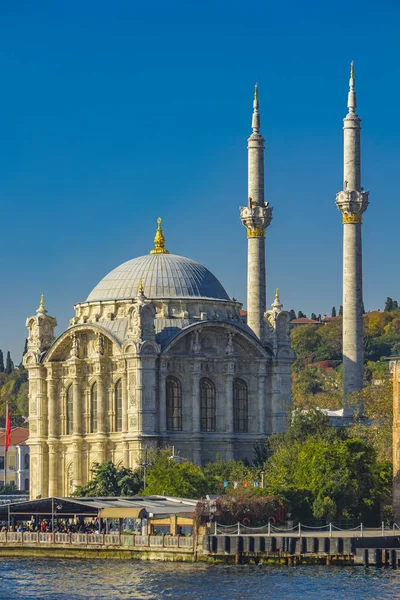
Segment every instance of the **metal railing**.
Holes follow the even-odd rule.
[[[323,535],[331,537],[343,536],[350,537],[380,537],[400,535],[400,527],[395,523],[389,527],[385,526],[383,521],[380,528],[367,528],[361,523],[357,526],[353,528],[340,528],[331,523],[315,527],[310,526],[299,523],[295,526],[289,527],[282,526],[278,527],[270,522],[263,526],[251,526],[238,522],[232,525],[225,525],[215,522],[211,527],[211,535],[237,535],[296,536],[300,537],[303,535]]]
[[[183,548],[187,550],[193,550],[193,537],[176,535],[159,535],[155,536],[122,534],[99,534],[65,533],[31,532],[0,532],[0,546],[13,544],[24,545],[72,545],[75,547],[92,545],[109,546],[127,548],[159,548],[168,549]]]

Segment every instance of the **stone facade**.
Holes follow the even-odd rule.
[[[355,89],[354,68],[352,63],[350,75],[350,89],[348,97],[348,107],[349,111],[344,121],[344,189],[336,195],[336,204],[343,216],[343,383],[344,417],[352,417],[353,409],[349,407],[347,400],[349,394],[363,388],[364,355],[363,342],[363,305],[362,282],[362,242],[361,237],[362,215],[368,205],[368,192],[363,191],[361,184],[360,136],[361,128],[360,124],[361,120],[356,113],[356,96]]]
[[[283,310],[277,294],[271,310],[265,312],[265,278],[264,233],[272,212],[263,202],[263,179],[261,146],[257,145],[249,175],[255,204],[250,203],[242,217],[250,232],[262,231],[263,235],[249,235],[249,324],[243,323],[240,314],[241,304],[229,298],[218,280],[200,264],[168,253],[159,220],[154,249],[149,255],[129,261],[106,276],[83,303],[77,304],[69,328],[55,339],[56,320],[48,315],[42,300],[36,315],[27,320],[28,350],[23,361],[29,373],[29,407],[31,471],[31,497],[66,495],[88,481],[93,464],[107,460],[134,468],[143,460],[146,449],[171,445],[183,456],[199,464],[214,459],[219,452],[225,460],[245,458],[252,460],[254,444],[270,434],[284,429],[291,398],[291,365],[294,359],[289,336],[289,314]]]

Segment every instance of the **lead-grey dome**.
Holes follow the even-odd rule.
[[[104,277],[88,296],[87,301],[117,300],[135,298],[138,294],[140,281],[142,278],[145,295],[150,298],[188,298],[193,297],[229,300],[227,293],[217,278],[201,264],[187,258],[171,254],[150,254],[127,261],[119,266]]]

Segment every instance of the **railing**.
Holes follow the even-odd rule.
[[[104,542],[104,535],[102,534],[86,534],[87,536],[87,543],[90,544],[103,544]]]
[[[279,528],[270,522],[263,526],[258,527],[238,522],[232,525],[224,525],[214,522],[211,526],[211,535],[244,535],[289,536],[316,535],[321,535],[331,537],[369,537],[400,536],[400,528],[396,523],[391,526],[387,528],[383,521],[380,528],[365,528],[362,522],[354,528],[343,529],[338,527],[331,523],[315,527],[304,525],[300,523],[292,527],[286,527],[282,524]]]
[[[91,545],[121,547],[126,549],[133,548],[142,549],[151,548],[155,548],[171,550],[178,549],[193,550],[193,537],[174,535],[168,535],[150,536],[146,535],[114,534],[57,533],[41,532],[0,532],[0,547],[5,544],[44,545],[54,544],[55,545],[72,545],[75,547]]]

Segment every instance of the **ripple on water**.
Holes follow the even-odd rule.
[[[217,565],[97,560],[91,562],[82,560],[2,559],[0,563],[0,600],[22,600],[26,599],[45,600],[124,600],[174,599],[185,600],[238,600],[252,598],[286,600],[312,599],[337,600],[400,599],[400,572],[382,569],[355,567],[319,567],[235,566]]]

